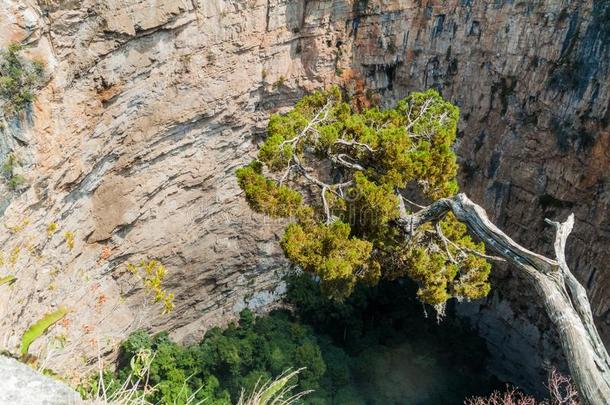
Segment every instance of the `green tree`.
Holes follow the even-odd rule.
[[[491,267],[487,259],[509,261],[540,295],[540,301],[558,333],[571,372],[585,403],[605,403],[610,396],[610,358],[596,329],[586,291],[569,269],[565,256],[566,241],[574,225],[573,214],[563,223],[546,220],[556,228],[555,259],[536,254],[515,242],[490,221],[484,209],[459,192],[456,179],[458,167],[453,149],[460,110],[432,90],[412,94],[389,109],[372,108],[356,111],[343,96],[337,87],[302,98],[289,113],[271,116],[266,139],[254,161],[235,173],[253,210],[275,217],[291,217],[295,220],[286,228],[281,244],[286,256],[299,267],[318,276],[323,289],[330,296],[341,300],[348,296],[358,282],[376,284],[381,278],[390,279],[408,276],[420,285],[416,295],[423,302],[434,306],[441,315],[449,298],[474,299],[484,297],[490,290],[488,279]],[[485,246],[472,240],[467,229],[502,256],[494,257],[485,254]]]
[[[440,308],[451,297],[472,299],[484,296],[489,292],[488,276],[491,267],[483,257],[485,246],[473,242],[466,232],[466,227],[449,214],[428,225],[417,228],[408,238],[397,222],[405,210],[401,191],[410,186],[425,201],[452,196],[457,192],[457,162],[452,149],[459,117],[458,108],[447,102],[434,90],[413,94],[391,109],[383,110],[376,108],[356,111],[344,100],[338,88],[304,97],[288,114],[271,116],[268,130],[268,136],[257,157],[251,164],[237,171],[238,181],[253,209],[275,217],[294,217],[295,221],[286,228],[281,244],[288,258],[303,269],[320,277],[322,287],[329,296],[342,299],[349,295],[358,281],[374,284],[381,278],[411,277],[420,284],[418,295],[422,301]],[[318,192],[319,198],[310,198],[311,187],[301,187],[303,179]]]

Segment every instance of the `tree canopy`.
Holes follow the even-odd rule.
[[[294,220],[286,228],[281,243],[286,256],[303,270],[318,275],[324,292],[338,300],[349,296],[357,281],[375,285],[381,278],[390,279],[408,276],[417,282],[419,299],[440,309],[449,298],[474,299],[488,295],[490,265],[486,259],[484,244],[471,240],[465,227],[450,211],[437,220],[406,231],[404,226],[397,226],[401,217],[407,217],[409,207],[418,207],[407,196],[423,204],[456,194],[458,190],[456,178],[458,167],[452,147],[456,137],[459,109],[442,98],[435,90],[413,93],[389,109],[372,108],[357,110],[343,96],[338,87],[304,96],[288,113],[272,115],[266,137],[255,159],[248,165],[237,170],[238,181],[251,207],[256,211],[274,217],[289,217]]]
[[[313,391],[296,404],[318,405],[335,404],[345,405],[407,403],[431,404],[460,403],[463,398],[474,395],[487,395],[500,385],[484,371],[488,354],[484,342],[465,322],[450,316],[440,326],[426,319],[413,295],[414,283],[381,282],[373,288],[359,284],[350,297],[341,302],[325,297],[313,279],[306,274],[289,273],[285,279],[287,290],[283,300],[292,310],[278,309],[257,317],[248,308],[240,312],[239,321],[222,328],[210,328],[202,339],[186,346],[173,342],[165,332],[151,335],[141,330],[134,332],[122,343],[116,372],[106,371],[83,383],[80,388],[84,398],[96,397],[103,378],[103,386],[110,398],[122,387],[136,387],[132,397],[134,403],[171,404],[202,404],[225,405],[236,404],[242,389],[247,393],[269,380],[283,374],[286,369],[303,369],[288,385],[294,385],[297,392]],[[398,376],[409,376],[405,384],[388,384],[388,370],[391,366],[392,382]],[[394,361],[398,354],[409,361]]]

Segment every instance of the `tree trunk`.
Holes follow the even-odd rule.
[[[463,193],[450,198],[438,200],[420,211],[410,215],[403,213],[397,223],[407,235],[420,225],[441,219],[448,211],[452,211],[458,220],[466,224],[471,232],[492,249],[522,272],[541,297],[543,305],[559,336],[563,352],[567,360],[573,380],[584,403],[590,405],[601,405],[610,404],[610,358],[595,327],[589,301],[584,288],[577,280],[568,267],[565,258],[565,245],[574,223],[573,213],[565,223],[547,222],[555,226],[557,231],[555,245],[556,260],[532,252],[516,243],[489,220],[484,209],[473,202]]]

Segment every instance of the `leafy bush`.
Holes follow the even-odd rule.
[[[303,368],[291,383],[297,392],[314,390],[301,401],[308,404],[342,404],[389,403],[392,399],[409,394],[409,384],[387,388],[377,376],[381,373],[408,379],[413,374],[421,373],[438,379],[416,380],[423,385],[415,389],[415,395],[429,395],[421,404],[452,403],[471,395],[488,394],[491,390],[484,389],[491,383],[478,371],[484,369],[485,349],[480,339],[459,322],[449,318],[441,325],[424,317],[421,305],[413,295],[414,286],[408,283],[381,282],[377,287],[357,286],[353,295],[342,303],[323,296],[318,284],[305,274],[288,277],[287,302],[295,311],[277,310],[266,316],[256,317],[247,309],[241,312],[239,321],[223,328],[210,329],[199,344],[183,347],[171,341],[166,333],[152,336],[143,331],[134,332],[123,344],[116,374],[105,373],[105,386],[119,388],[128,377],[138,373],[140,363],[131,360],[145,353],[155,353],[150,365],[149,384],[156,388],[146,396],[151,403],[185,403],[189,397],[215,404],[235,404],[244,389],[246,394],[272,378],[277,378],[287,369]],[[388,373],[388,361],[406,352],[400,350],[405,344],[412,349],[407,356],[401,357],[398,369]]]
[[[411,94],[391,109],[356,108],[337,86],[302,97],[286,114],[275,114],[270,117],[266,137],[255,160],[236,171],[238,181],[252,210],[274,217],[292,217],[293,222],[286,227],[281,245],[288,259],[306,272],[316,275],[327,295],[339,300],[349,297],[358,281],[373,285],[382,279],[390,280],[408,276],[420,285],[417,296],[423,303],[434,305],[440,315],[449,298],[476,299],[488,294],[490,265],[482,256],[484,245],[472,241],[464,226],[454,216],[448,215],[439,220],[437,227],[419,226],[406,238],[404,224],[408,212],[401,213],[401,190],[414,194],[420,201],[452,196],[458,191],[457,176],[458,163],[453,150],[460,110],[434,90]]]
[[[156,260],[145,261],[143,258],[139,264],[127,263],[127,270],[141,279],[144,287],[153,297],[154,303],[161,303],[162,307],[162,314],[170,313],[174,308],[174,294],[168,291],[164,286],[164,281],[167,274],[167,269],[162,263]],[[66,241],[71,250],[73,246],[73,235],[70,241],[66,234]]]

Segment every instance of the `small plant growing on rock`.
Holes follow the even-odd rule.
[[[11,275],[7,275],[9,276],[0,277],[0,286],[5,285],[5,284],[9,285],[13,284],[16,280],[15,276]]]
[[[74,243],[75,237],[74,233],[70,231],[66,231],[64,234],[65,242],[69,250],[72,250],[74,247]]]
[[[15,153],[9,153],[1,167],[2,173],[6,180],[8,188],[13,191],[20,189],[24,185],[26,181],[25,177],[18,173],[20,166],[20,161]]]
[[[42,62],[38,61],[31,61],[23,58],[20,54],[24,47],[18,43],[12,43],[4,50],[0,51],[0,100],[4,102],[2,106],[5,115],[12,115],[21,112],[30,103],[36,99],[35,92],[42,83],[44,72],[44,67]]]
[[[276,88],[278,88],[284,86],[286,82],[286,78],[282,75],[281,75],[274,84],[273,86]]]
[[[58,228],[58,224],[54,222],[53,222],[49,224],[47,228],[47,233],[48,237],[50,237],[56,232]]]
[[[15,246],[11,251],[9,256],[8,263],[12,266],[14,266],[17,262],[18,260],[22,249],[21,246]]]
[[[12,234],[17,234],[24,230],[25,228],[29,223],[29,219],[27,217],[23,219],[18,223],[19,224],[13,225],[4,224],[4,227]]]
[[[144,287],[152,294],[155,303],[161,302],[163,309],[162,313],[166,314],[170,312],[174,309],[174,294],[167,291],[163,286],[163,282],[167,274],[167,269],[162,263],[156,260],[147,261],[143,260],[137,265],[128,262],[127,268],[131,273],[141,278]]]
[[[22,337],[20,352],[22,356],[27,356],[30,345],[41,336],[52,326],[66,316],[68,312],[67,308],[62,307],[55,311],[47,314],[29,327]]]

